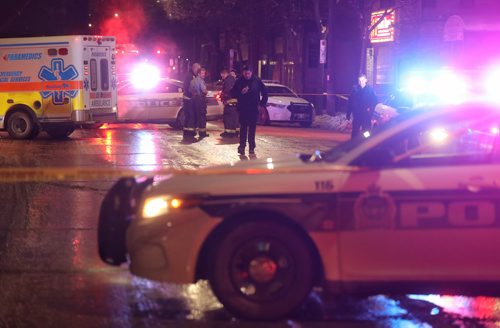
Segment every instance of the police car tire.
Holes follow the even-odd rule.
[[[259,106],[258,112],[259,110],[258,117],[258,124],[265,125],[270,125],[270,121],[269,114],[267,108],[263,107],[264,106]]]
[[[169,125],[173,128],[179,130],[183,129],[185,121],[185,113],[183,108],[181,108],[178,113],[175,123],[170,123]]]
[[[214,293],[227,310],[239,317],[252,320],[274,320],[290,314],[299,308],[307,298],[313,287],[314,272],[313,255],[304,238],[294,229],[285,224],[268,220],[257,220],[238,225],[225,234],[218,242],[210,257],[212,264],[209,269],[208,278]],[[283,283],[287,283],[278,296],[274,295],[272,302],[259,303],[243,294],[232,279],[230,272],[238,251],[245,247],[245,243],[260,238],[272,241],[287,250],[286,257],[291,265],[283,270],[287,278]]]
[[[34,138],[38,135],[39,129],[37,125],[33,121],[32,117],[27,112],[23,111],[15,111],[9,116],[7,124],[7,130],[10,137],[16,139],[30,139]],[[25,122],[26,128],[21,132],[16,130],[14,126],[16,120],[21,120]]]

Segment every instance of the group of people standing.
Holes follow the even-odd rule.
[[[224,105],[224,132],[220,135],[223,137],[237,137],[239,134],[239,142],[238,153],[244,156],[247,140],[249,148],[249,154],[254,154],[256,146],[255,138],[256,132],[256,127],[259,111],[259,106],[266,106],[268,98],[266,87],[260,79],[254,75],[250,66],[244,66],[240,77],[237,77],[235,71],[222,70],[221,75],[223,80],[222,85],[221,99]],[[183,139],[190,141],[195,140],[197,132],[199,140],[203,139],[209,136],[206,130],[207,100],[206,102],[207,88],[204,79],[207,71],[197,63],[193,63],[191,71],[184,81],[183,90],[184,93],[183,106],[185,113],[185,121],[183,133]]]
[[[221,99],[224,105],[223,115],[224,119],[224,131],[220,136],[224,138],[234,138],[239,136],[238,154],[244,155],[247,142],[249,147],[249,154],[254,154],[256,146],[255,138],[256,134],[256,127],[260,106],[266,107],[268,99],[268,94],[264,83],[255,75],[250,66],[243,66],[241,77],[237,77],[236,72],[225,69],[221,71],[222,84]],[[206,70],[198,63],[193,63],[191,71],[184,81],[183,90],[184,94],[183,101],[183,106],[185,114],[185,120],[183,132],[183,140],[193,141],[198,133],[199,141],[209,136],[206,129],[207,102],[206,98],[207,90],[205,82]],[[354,88],[349,98],[349,103],[346,118],[353,116],[352,131],[352,138],[356,138],[359,134],[370,130],[372,124],[371,120],[377,103],[377,98],[372,87],[367,84],[367,76],[363,74],[358,77],[358,83]]]

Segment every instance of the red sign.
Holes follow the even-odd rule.
[[[372,43],[389,42],[394,41],[395,21],[396,16],[394,9],[390,9],[386,11],[381,11],[371,13],[371,26],[372,26],[379,22],[370,34],[370,40]]]

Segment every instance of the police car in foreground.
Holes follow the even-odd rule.
[[[315,117],[315,109],[312,103],[300,97],[294,92],[286,86],[270,81],[263,81],[267,89],[269,96],[267,106],[259,108],[258,124],[268,125],[273,122],[290,123],[298,123],[304,127],[310,127],[314,121]]]
[[[442,108],[436,107],[401,115],[373,135],[343,143],[325,153],[281,159],[269,158],[146,179],[122,178],[110,191],[103,202],[100,217],[99,238],[100,256],[106,263],[118,265],[129,260],[131,273],[149,279],[173,283],[192,283],[200,279],[208,279],[215,294],[224,306],[235,315],[252,319],[272,319],[287,315],[300,306],[315,285],[333,292],[404,292],[489,294],[500,292],[500,171],[499,132],[500,114],[497,108],[479,103]]]

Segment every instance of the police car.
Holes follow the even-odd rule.
[[[343,143],[327,152],[278,159],[270,158],[143,179],[123,178],[111,189],[102,204],[99,231],[100,256],[106,263],[117,265],[129,261],[132,274],[152,280],[183,284],[207,278],[220,302],[235,315],[251,319],[275,319],[289,314],[300,306],[315,285],[332,292],[364,293],[411,292],[489,294],[500,293],[500,178],[499,111],[497,107],[478,103],[441,108],[434,107],[402,114],[373,134]]]
[[[182,91],[183,83],[178,80],[167,78],[160,78],[155,85],[150,88],[138,88],[132,81],[124,79],[118,86],[118,121],[122,122],[145,123],[153,123],[168,124],[174,128],[180,129],[184,126],[185,118],[185,113],[183,107],[183,95]],[[217,93],[213,91],[209,91],[207,98],[207,120],[217,120],[222,118],[223,112],[223,106],[220,100],[216,97]]]
[[[267,107],[263,107],[259,108],[258,124],[268,125],[273,122],[283,122],[298,123],[304,127],[310,127],[314,121],[315,115],[315,110],[313,104],[299,96],[286,86],[270,81],[263,81],[267,89],[269,96]]]

